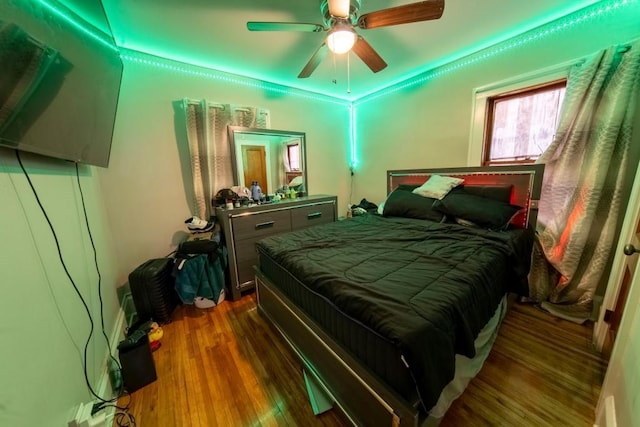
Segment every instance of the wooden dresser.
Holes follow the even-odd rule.
[[[337,220],[337,196],[310,196],[293,199],[285,199],[276,203],[229,209],[216,208],[216,216],[221,226],[228,252],[230,282],[227,296],[233,300],[239,299],[244,291],[254,289],[254,271],[253,266],[258,263],[258,258],[254,243],[263,238]]]

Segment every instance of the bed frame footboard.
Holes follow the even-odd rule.
[[[369,372],[355,359],[343,349],[329,336],[325,333],[307,316],[284,296],[260,271],[256,268],[256,288],[259,313],[266,316],[288,343],[303,363],[306,373],[314,379],[333,403],[341,409],[354,425],[376,425],[383,426],[416,427],[424,424],[426,416],[419,411],[418,402],[408,403]]]

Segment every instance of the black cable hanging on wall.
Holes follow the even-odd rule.
[[[94,405],[92,413],[96,412],[107,407],[113,407],[122,412],[116,415],[116,421],[118,425],[125,425],[136,426],[135,418],[127,412],[130,406],[131,400],[123,407],[113,404],[113,403],[126,393],[122,390],[116,390],[116,396],[110,399],[106,399],[99,396],[92,386],[88,376],[87,367],[87,358],[88,348],[95,328],[94,321],[87,303],[70,273],[64,260],[58,237],[54,227],[42,203],[30,177],[21,159],[19,150],[15,150],[15,154],[21,169],[26,179],[38,205],[48,225],[53,237],[56,247],[59,259],[64,271],[76,294],[80,300],[89,320],[90,327],[90,331],[84,346],[83,357],[83,372],[86,385],[93,397],[100,402]],[[98,287],[102,332],[107,344],[110,358],[115,362],[118,369],[122,369],[119,364],[112,354],[111,345],[105,329],[104,320],[104,311],[101,286],[101,274],[99,268],[97,257],[97,252],[90,227],[82,188],[80,182],[78,164],[75,162],[76,176],[78,187],[80,192],[85,222],[94,254],[94,260],[96,269],[98,276]],[[126,422],[126,424],[121,424],[121,422]]]

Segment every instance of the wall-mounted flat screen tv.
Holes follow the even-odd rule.
[[[96,3],[91,9],[91,23],[72,10],[73,1],[66,0],[64,4],[51,0],[11,1],[0,1],[0,145],[62,159],[104,167],[108,165],[122,72],[122,62],[110,32],[100,0],[83,0],[82,3]]]

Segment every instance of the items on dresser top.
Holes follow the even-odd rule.
[[[221,225],[225,243],[228,251],[229,284],[228,295],[233,301],[241,297],[242,292],[254,288],[254,271],[253,266],[259,263],[255,247],[255,243],[262,238],[305,228],[311,226],[335,221],[337,217],[337,196],[309,196],[292,199],[284,199],[278,203],[257,205],[249,207],[242,207],[229,210],[220,208],[216,209],[216,217]]]

